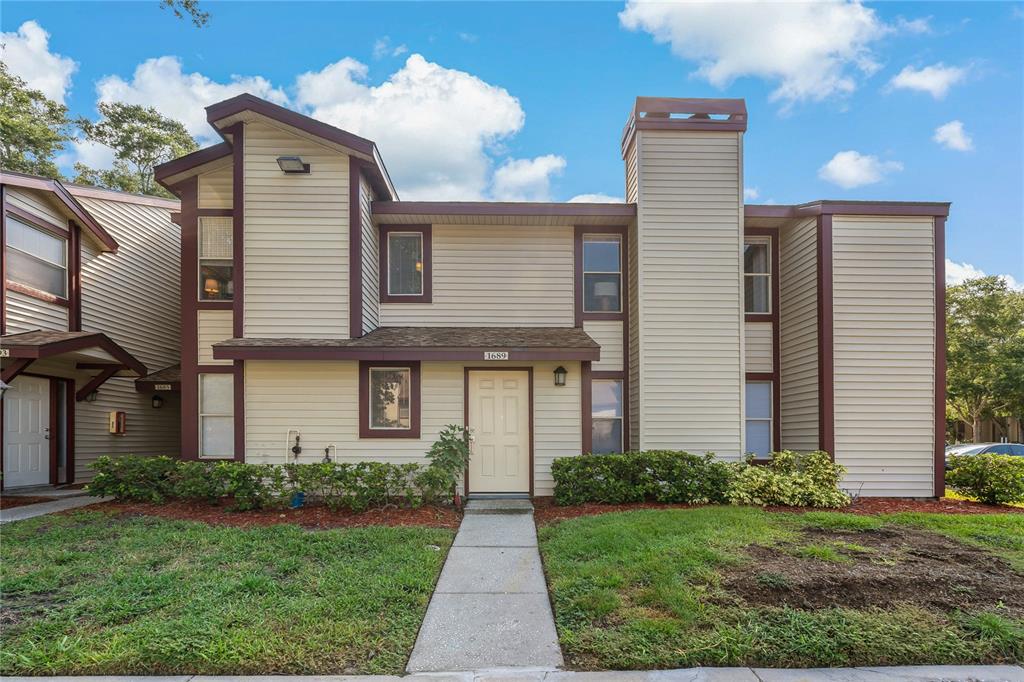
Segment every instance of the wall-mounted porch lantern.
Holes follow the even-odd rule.
[[[554,371],[554,385],[561,387],[566,385],[566,381],[568,372],[563,366],[558,366]]]
[[[151,401],[153,409],[159,409],[163,406],[164,402],[163,398],[159,394],[154,394]]]
[[[306,163],[298,156],[281,156],[276,159],[279,166],[282,171],[287,174],[308,174],[310,171],[310,164]]]
[[[88,394],[85,398],[85,402],[97,402],[99,395],[97,390],[94,390]]]

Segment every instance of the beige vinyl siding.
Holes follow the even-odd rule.
[[[6,290],[6,333],[13,334],[27,331],[38,330],[68,331],[68,309],[60,305],[40,300],[17,291]]]
[[[68,220],[65,213],[51,193],[5,185],[5,195],[7,202],[11,205],[31,213],[51,223],[67,229],[68,225]]]
[[[212,344],[233,338],[233,313],[229,310],[199,310],[197,321],[198,353],[198,365],[232,365],[232,360],[218,360],[213,357]]]
[[[734,132],[646,131],[638,132],[639,158],[638,248],[639,252],[639,339],[641,396],[639,445],[645,449],[667,448],[714,452],[725,458],[738,458],[742,450],[742,308],[740,295],[742,226],[741,137]]]
[[[600,360],[592,363],[592,371],[623,371],[624,367],[623,342],[623,323],[619,321],[601,321],[584,321],[583,326],[585,332],[589,335],[601,346],[600,353]]]
[[[298,461],[317,462],[323,457],[325,447],[335,445],[338,461],[426,462],[424,454],[445,424],[463,424],[464,414],[464,364],[455,362],[423,363],[421,367],[421,439],[358,439],[358,362],[296,361],[247,361],[245,365],[246,443],[246,461],[253,463],[283,463],[290,460],[288,433],[291,429],[301,432],[303,452]],[[563,363],[569,370],[568,386],[555,388],[551,379],[557,363],[536,363],[534,367],[534,418],[535,492],[539,495],[551,495],[550,463],[556,457],[580,454],[581,446],[579,363]]]
[[[233,167],[229,165],[224,167],[198,176],[198,209],[233,209]]]
[[[297,337],[348,338],[348,156],[263,122],[246,123],[244,139],[245,232],[244,237],[244,335],[248,337]],[[275,161],[280,155],[300,155],[312,168],[310,174],[284,174]]]
[[[362,251],[362,277],[363,319],[362,326],[363,332],[367,333],[380,326],[379,261],[378,230],[372,219],[371,204],[373,197],[372,190],[365,178],[360,176],[360,208]]]
[[[628,233],[628,264],[629,334],[628,344],[629,362],[628,390],[630,450],[639,450],[640,398],[641,394],[640,375],[639,311],[638,258],[637,226],[635,222],[630,227]]]
[[[817,247],[816,218],[811,218],[780,229],[780,400],[781,448],[802,451],[816,450],[819,446],[817,275]]]
[[[574,322],[573,259],[573,227],[473,227],[434,225],[432,229],[432,304],[392,303],[381,305],[381,326],[531,326],[572,327]]]
[[[746,372],[769,373],[773,371],[773,322],[745,322],[745,360]]]
[[[845,485],[866,495],[925,496],[933,495],[935,341],[935,289],[933,224],[931,218],[881,218],[834,216],[833,223],[833,304],[835,425],[836,461],[849,469]]]
[[[638,200],[638,175],[637,152],[637,146],[635,141],[629,145],[626,151],[625,158],[625,201],[628,203],[636,203]]]

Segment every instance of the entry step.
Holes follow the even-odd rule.
[[[467,502],[465,508],[465,514],[533,514],[533,504],[529,499],[515,498],[470,498]]]

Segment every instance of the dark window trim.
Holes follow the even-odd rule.
[[[44,302],[54,304],[66,308],[70,308],[70,302],[68,298],[58,296],[12,280],[7,280],[5,284],[7,290],[17,292],[30,297]]]
[[[432,225],[379,225],[379,297],[381,303],[432,303]],[[423,252],[423,292],[419,295],[393,295],[388,293],[388,274],[389,270],[388,253],[388,235],[392,232],[399,232],[418,233],[422,234]]]
[[[3,264],[5,288],[48,303],[56,304],[69,309],[69,331],[77,331],[80,327],[80,284],[79,267],[80,259],[78,251],[80,247],[79,229],[75,221],[69,221],[68,230],[9,203],[4,196],[2,211],[4,229],[0,233],[0,246],[4,253]],[[65,296],[59,296],[6,278],[6,255],[8,247],[6,243],[6,222],[8,217],[12,217],[55,238],[63,240],[65,244]],[[57,265],[16,249],[31,258],[35,258],[51,265]],[[3,312],[6,317],[6,308]]]
[[[772,372],[764,373],[749,372],[745,373],[745,384],[749,382],[769,382],[771,386],[771,420],[770,449],[772,453],[781,450],[781,415],[780,392],[780,374],[777,370]],[[747,418],[746,409],[744,409],[743,421],[745,431]],[[760,458],[767,462],[771,458]]]
[[[585,320],[617,320],[626,321],[628,317],[629,292],[628,287],[628,266],[629,262],[628,243],[628,226],[601,226],[575,225],[574,230],[574,309],[575,327],[582,327]],[[584,312],[583,277],[583,247],[584,235],[616,235],[620,237],[620,312]]]
[[[236,291],[238,278],[235,273],[235,257],[234,250],[231,258],[224,258],[204,257],[201,253],[201,245],[203,237],[202,218],[209,217],[216,217],[233,218],[234,213],[233,209],[198,209],[196,215],[196,267],[195,290],[196,300],[200,307],[210,304],[228,304],[224,307],[212,307],[206,309],[234,309],[234,292],[231,298],[225,298],[209,299],[203,298],[204,284],[201,280],[203,261],[229,261],[232,269],[232,275],[231,279],[233,292]],[[233,245],[235,238],[236,230],[233,224],[231,228]]]
[[[233,366],[217,365],[219,366],[198,365],[195,379],[197,390],[195,403],[196,409],[195,416],[197,439],[197,446],[195,459],[201,461],[244,461],[244,452],[239,452],[238,427],[238,409],[244,409],[244,395],[239,396],[239,391],[244,389],[240,383],[241,373]],[[219,374],[232,375],[233,403],[232,425],[233,451],[232,456],[218,457],[202,457],[202,429],[201,386],[202,376],[207,374]]]
[[[591,361],[581,362],[581,424],[582,428],[581,449],[583,454],[589,454],[592,449],[592,434],[593,420],[592,397],[592,384],[594,380],[622,380],[622,452],[630,451],[630,413],[629,404],[630,390],[628,369],[623,371],[604,371],[592,370]]]
[[[64,227],[54,224],[43,218],[12,205],[8,204],[5,209],[5,213],[20,221],[24,222],[33,227],[49,234],[52,236],[66,240],[70,240],[70,230]]]
[[[747,312],[745,308],[745,285],[749,276],[744,267],[741,269],[744,283],[744,298],[743,302],[745,321],[770,321],[777,315],[778,303],[775,296],[777,287],[778,271],[776,259],[778,253],[777,242],[778,229],[774,228],[748,228],[744,230],[743,243],[744,247],[749,243],[764,243],[767,239],[768,253],[768,273],[751,273],[761,276],[767,276],[769,280],[769,310],[765,312]],[[748,242],[748,237],[753,239]]]
[[[359,361],[359,438],[420,439],[421,419],[421,369],[419,361],[401,361],[397,362],[377,361]],[[371,429],[369,425],[370,414],[369,403],[369,371],[371,367],[376,369],[383,368],[406,369],[410,370],[410,429]]]

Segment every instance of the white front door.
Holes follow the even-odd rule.
[[[528,493],[530,478],[530,414],[529,373],[525,371],[471,371],[469,375],[469,424],[473,437],[469,470],[469,493]]]
[[[11,488],[49,484],[50,452],[49,428],[50,418],[49,379],[21,375],[13,381],[10,387],[3,395],[4,412],[3,431],[3,471],[5,488]]]

